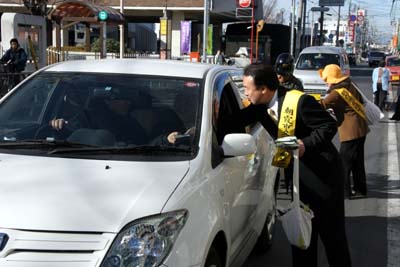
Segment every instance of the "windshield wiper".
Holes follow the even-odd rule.
[[[8,141],[0,142],[0,148],[56,148],[60,147],[67,148],[94,148],[94,146],[89,145],[85,144],[69,142],[64,140],[54,140],[32,139],[26,139],[24,140]]]
[[[78,148],[56,149],[52,150],[47,154],[53,154],[76,153],[99,153],[122,154],[141,154],[139,153],[148,154],[152,154],[152,153],[156,154],[169,152],[178,153],[191,153],[193,149],[186,147],[180,147],[160,145],[137,145],[139,146],[117,147],[92,147]]]

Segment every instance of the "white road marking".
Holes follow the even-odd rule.
[[[395,217],[400,218],[400,199],[395,197],[388,196],[387,210],[388,224],[387,228],[388,250],[388,267],[400,267],[400,231],[398,225],[395,220]],[[398,161],[397,141],[396,132],[396,123],[388,123],[388,146],[387,169],[389,178],[388,183],[389,191],[392,186],[398,186],[398,182],[400,181]]]

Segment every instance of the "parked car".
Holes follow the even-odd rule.
[[[399,84],[400,82],[400,58],[397,56],[389,56],[385,58],[386,65],[386,69],[387,67],[390,71],[390,79],[389,81],[393,84]]]
[[[41,266],[62,267],[161,266],[240,266],[254,247],[262,251],[268,249],[272,240],[275,221],[275,182],[277,168],[270,166],[275,147],[272,139],[260,124],[232,129],[221,123],[221,118],[242,107],[238,90],[232,78],[242,75],[242,68],[171,61],[120,59],[116,60],[69,61],[47,67],[30,76],[0,100],[0,157],[2,174],[0,180],[0,266],[26,267]],[[130,108],[123,114],[125,123],[117,124],[121,118],[116,116],[112,120],[104,113],[117,112],[111,106],[118,101],[117,109]],[[137,130],[128,136],[123,136],[134,123]],[[168,140],[169,132],[179,132],[172,143]],[[62,122],[63,127],[54,128],[55,121]]]
[[[368,63],[370,67],[377,66],[381,61],[385,60],[385,53],[380,51],[370,51],[368,54]]]
[[[331,64],[336,64],[340,66],[342,70],[344,75],[350,75],[350,68],[348,59],[347,55],[343,49],[338,47],[322,46],[315,46],[311,47],[308,47],[302,50],[297,59],[295,64],[294,75],[302,81],[305,92],[311,94],[315,94],[322,97],[326,95],[328,88],[325,82],[320,78],[318,70],[323,69],[326,65]]]

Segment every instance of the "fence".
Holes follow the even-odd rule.
[[[47,50],[47,63],[48,65],[63,61],[77,60],[81,60],[100,59],[101,57],[99,52],[94,52],[72,51],[67,51],[59,50],[53,47],[49,47]],[[147,53],[143,53],[138,52],[134,53],[125,53],[123,57],[126,58],[151,58],[156,59],[160,58],[160,54]],[[120,53],[107,53],[105,57],[109,59],[120,58]],[[180,57],[173,57],[172,60],[181,60],[185,61],[190,62],[190,58],[188,54]],[[213,64],[214,55],[208,55],[206,59],[206,63]]]

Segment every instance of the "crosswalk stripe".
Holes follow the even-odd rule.
[[[387,212],[388,212],[387,238],[388,242],[388,267],[400,267],[400,231],[396,222],[393,218],[400,217],[400,199],[395,197],[388,196]],[[396,124],[394,123],[388,123],[388,146],[387,169],[389,178],[388,181],[388,188],[394,185],[397,185],[400,180],[399,176],[398,155],[397,147]]]

